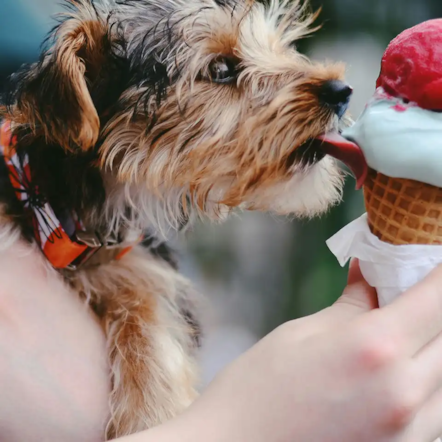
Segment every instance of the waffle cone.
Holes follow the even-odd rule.
[[[370,230],[382,241],[396,245],[418,244],[425,245],[442,244],[442,188],[436,187],[412,180],[392,178],[371,170],[364,186],[364,194]]]

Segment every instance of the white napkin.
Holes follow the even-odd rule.
[[[377,289],[380,308],[390,303],[402,293],[425,278],[438,264],[442,263],[442,246],[414,245],[405,245],[397,246],[382,242],[376,236],[371,233],[367,220],[367,214],[363,216],[348,225],[326,242],[328,247],[337,258],[342,267],[352,258],[359,258],[361,271],[368,284]]]
[[[358,258],[360,262],[360,268],[363,275],[369,285],[377,289],[379,304],[382,307],[392,302],[401,294],[426,277],[438,264],[442,263],[442,246],[409,245],[397,246],[382,242],[376,236],[371,233],[368,223],[366,213],[363,216],[348,225],[326,242],[328,247],[337,258],[342,267],[352,258]],[[434,442],[442,442],[441,438]]]

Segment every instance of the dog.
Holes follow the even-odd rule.
[[[306,217],[316,216],[340,201],[343,179],[335,160],[325,154],[314,140],[325,132],[341,130],[352,89],[344,82],[345,68],[341,63],[320,64],[311,61],[296,51],[296,42],[311,33],[317,16],[301,0],[129,0],[97,2],[90,0],[66,0],[67,9],[48,39],[39,62],[26,66],[11,77],[2,110],[0,192],[3,247],[13,247],[20,237],[45,254],[48,263],[94,310],[106,332],[112,385],[108,423],[102,437],[108,440],[147,429],[173,418],[188,407],[196,396],[197,374],[196,354],[200,339],[197,302],[190,283],[180,274],[167,240],[170,234],[188,228],[197,217],[222,222],[234,209],[272,212],[279,215]]]

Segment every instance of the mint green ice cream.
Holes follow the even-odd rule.
[[[400,178],[414,180],[442,188],[442,113],[425,110],[415,105],[405,104],[396,98],[383,97],[373,99],[368,105],[355,124],[343,132],[343,136],[359,145],[363,152],[369,167],[385,175],[395,178]]]

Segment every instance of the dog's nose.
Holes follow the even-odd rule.
[[[325,83],[322,87],[319,96],[320,100],[334,111],[340,119],[344,115],[348,107],[350,100],[350,98],[353,92],[353,88],[347,84],[341,81],[337,80],[330,80]]]

